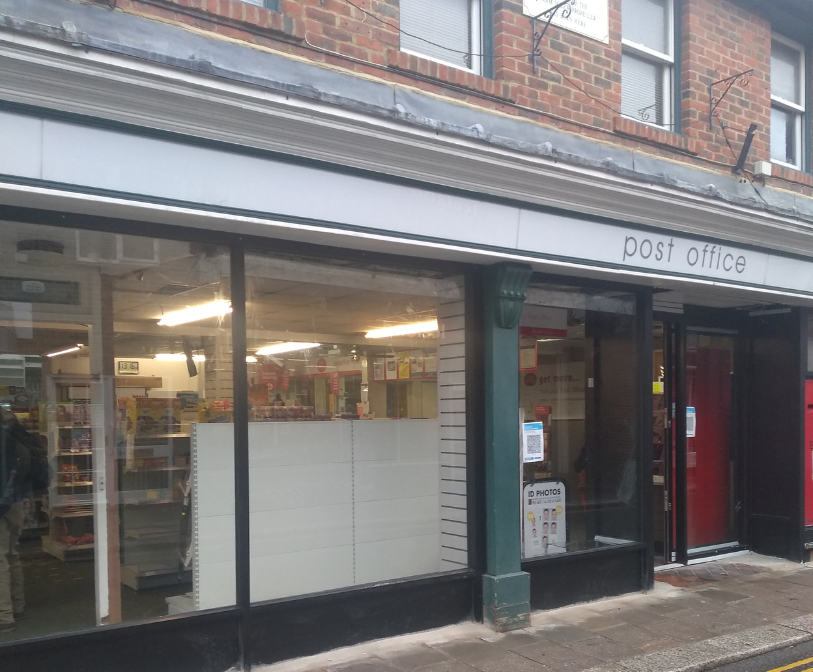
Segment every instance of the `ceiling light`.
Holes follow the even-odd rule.
[[[438,324],[437,319],[433,320],[415,323],[411,323],[371,330],[365,336],[370,339],[407,335],[438,331]]]
[[[187,356],[183,353],[159,353],[154,356],[154,360],[161,361],[166,361],[183,362],[187,361]],[[192,356],[192,360],[196,362],[205,362],[205,355],[197,354]]]
[[[68,348],[45,355],[50,358],[65,354],[79,351],[81,349],[79,345]]]
[[[231,302],[228,300],[220,300],[167,313],[159,320],[158,325],[163,326],[174,326],[202,320],[214,317],[221,317],[232,312]]]
[[[297,342],[281,342],[264,347],[256,351],[257,356],[264,356],[304,350],[321,346],[321,343]]]
[[[246,358],[246,362],[249,363],[257,363],[258,361],[257,357],[253,356],[247,356]]]

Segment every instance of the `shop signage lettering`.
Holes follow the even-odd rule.
[[[725,272],[731,274],[743,274],[747,267],[747,260],[744,254],[730,252],[723,246],[708,243],[701,245],[678,239],[671,238],[667,240],[628,235],[624,239],[622,262],[631,262],[637,259],[659,262],[666,266],[672,264],[674,259],[685,259],[685,263],[694,268]]]

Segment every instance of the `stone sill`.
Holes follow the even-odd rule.
[[[808,173],[775,164],[773,164],[771,169],[772,173],[771,178],[767,179],[775,178],[812,188],[813,188],[813,175]]]
[[[237,0],[135,0],[148,4],[166,7],[199,18],[217,22],[239,29],[255,32],[261,31],[277,38],[300,41],[304,39],[304,28],[301,23],[280,13]]]
[[[613,121],[613,131],[617,134],[633,138],[645,140],[650,143],[670,148],[680,152],[692,155],[698,155],[696,140],[679,134],[638,122],[623,116],[614,116]]]
[[[386,53],[386,64],[389,69],[411,74],[419,75],[423,78],[434,80],[440,85],[452,85],[491,97],[497,98],[505,102],[511,102],[508,93],[508,86],[497,81],[466,70],[394,49],[388,49]]]

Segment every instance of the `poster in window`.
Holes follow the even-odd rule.
[[[412,378],[424,378],[424,355],[422,350],[413,350],[410,354],[410,372]]]
[[[375,357],[373,364],[374,381],[381,381],[385,380],[385,359],[382,357]]]
[[[536,371],[538,364],[537,338],[534,337],[520,337],[519,362],[520,371]]]
[[[523,517],[522,521],[523,537],[523,558],[538,557],[567,552],[566,487],[562,481],[539,481],[526,485],[523,491]]]
[[[398,364],[397,360],[396,355],[392,354],[387,356],[386,361],[386,380],[394,380],[398,378]]]
[[[410,351],[398,352],[398,379],[410,379]]]
[[[686,438],[696,438],[696,407],[686,407]]]
[[[437,353],[434,351],[427,351],[424,355],[424,377],[437,377]]]

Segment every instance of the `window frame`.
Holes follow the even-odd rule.
[[[794,118],[796,163],[791,163],[773,158],[771,150],[771,163],[780,166],[799,171],[805,170],[805,150],[808,139],[805,129],[808,110],[806,106],[808,94],[806,84],[807,51],[803,45],[777,33],[772,33],[771,42],[777,42],[793,50],[798,56],[797,82],[799,89],[800,104],[789,101],[773,93],[773,84],[771,80],[771,91],[770,95],[771,111],[775,108],[783,112],[792,114]]]
[[[663,68],[662,95],[661,103],[663,108],[664,122],[660,124],[637,117],[622,113],[623,117],[657,128],[671,130],[675,121],[674,99],[676,56],[675,58],[676,40],[675,0],[666,0],[666,32],[668,53],[662,53],[623,37],[623,20],[622,24],[622,52],[639,59],[658,65]]]
[[[469,39],[471,51],[471,68],[467,67],[413,50],[399,46],[399,50],[407,54],[461,70],[465,72],[471,72],[478,75],[482,75],[484,71],[483,64],[484,60],[483,56],[484,48],[483,28],[484,24],[483,11],[487,3],[486,0],[468,0],[470,19],[470,26]],[[400,38],[400,19],[399,21],[399,40]],[[444,0],[435,0],[441,2]]]

